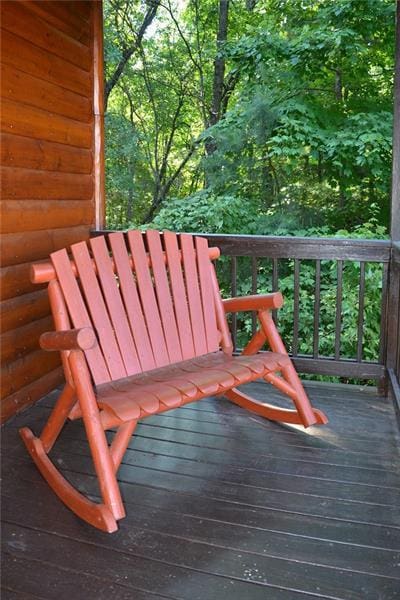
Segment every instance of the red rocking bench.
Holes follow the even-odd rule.
[[[65,249],[52,253],[51,262],[32,265],[32,280],[37,283],[49,282],[48,290],[56,331],[41,335],[40,342],[42,349],[60,351],[66,379],[65,386],[40,436],[36,438],[29,428],[21,429],[20,434],[31,456],[47,482],[64,503],[85,521],[109,533],[117,530],[117,521],[125,516],[116,474],[138,420],[213,395],[223,395],[243,407],[268,419],[307,426],[326,423],[325,415],[312,407],[273,322],[271,310],[282,306],[282,295],[278,293],[222,300],[212,261],[219,256],[218,248],[209,248],[205,239],[185,234],[131,231],[125,234],[117,232],[72,245],[70,257]],[[99,505],[84,496],[64,478],[48,457],[50,451],[67,419],[83,419],[103,501]],[[232,344],[225,313],[257,310],[260,327],[240,356],[232,356]],[[261,377],[293,399],[295,409],[289,410],[258,402],[236,388]],[[111,444],[106,441],[105,429],[117,428]],[[266,341],[272,351],[258,353]]]

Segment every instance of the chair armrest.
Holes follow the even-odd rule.
[[[40,337],[40,346],[43,350],[50,351],[86,350],[92,348],[96,342],[96,337],[92,328],[88,327],[83,328],[43,333]]]
[[[255,295],[251,295],[243,297],[237,297],[225,300],[223,300],[223,304],[225,312],[257,311],[262,310],[275,309],[280,308],[283,304],[283,298],[281,292],[275,292],[275,293]]]

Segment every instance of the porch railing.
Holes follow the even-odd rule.
[[[286,341],[297,368],[303,373],[361,379],[375,379],[384,385],[387,330],[389,267],[391,255],[391,243],[385,240],[366,240],[327,238],[312,238],[201,234],[221,249],[222,256],[230,257],[230,293],[236,296],[241,287],[239,262],[246,256],[248,261],[247,273],[251,278],[251,293],[259,291],[260,268],[265,273],[265,261],[270,262],[270,291],[282,288],[281,275],[285,278],[286,296],[292,294],[291,306],[292,335]],[[311,339],[304,340],[301,325],[302,268],[303,264],[312,265],[313,283],[307,282],[306,296],[312,311]],[[356,319],[346,325],[344,286],[346,273],[350,266],[356,276]],[[324,314],[324,329],[329,331],[332,339],[332,353],[321,352],[321,301],[327,286],[331,299],[331,315]],[[365,333],[372,327],[379,340],[374,358],[365,359]],[[354,355],[350,356],[344,352],[342,343],[345,333],[354,340]],[[237,315],[231,321],[232,336],[236,345],[239,335]],[[366,307],[375,304],[374,326],[369,322]],[[311,349],[307,352],[301,352],[306,342]],[[253,332],[256,325],[254,315],[251,323]],[[292,291],[287,283],[292,277]],[[372,291],[369,282],[373,273]],[[349,332],[345,327],[352,327],[355,331]],[[373,301],[368,295],[373,291]],[[399,367],[397,356],[396,370]],[[375,325],[378,319],[378,331]],[[329,285],[326,280],[328,272]]]
[[[388,376],[391,392],[398,395],[400,404],[400,318],[399,313],[400,245],[393,244],[388,240],[375,240],[336,238],[313,238],[208,234],[200,233],[210,244],[220,247],[222,256],[218,273],[223,293],[234,296],[243,293],[253,293],[283,289],[290,313],[286,307],[286,321],[290,323],[290,334],[286,334],[285,341],[300,373],[334,376],[349,379],[376,380],[381,391],[385,391]],[[230,324],[235,348],[239,349],[245,327],[247,335],[256,329],[256,317],[253,313],[244,320],[234,314]],[[342,348],[344,338],[352,340],[351,351]],[[332,346],[326,351],[327,332]],[[330,294],[329,311],[324,297]],[[371,356],[370,339],[374,339],[374,349]],[[308,307],[306,313],[301,307],[305,300]],[[307,272],[306,282],[301,271],[305,268]],[[308,327],[304,328],[304,319],[308,320]],[[349,292],[353,301],[349,307]],[[348,319],[349,308],[353,318]],[[279,313],[274,319],[283,319]],[[98,231],[93,236],[106,232]]]
[[[387,368],[390,391],[394,398],[398,411],[398,416],[400,416],[400,243],[393,243],[392,248],[390,266],[390,285],[388,297],[388,318],[387,359],[386,364]]]

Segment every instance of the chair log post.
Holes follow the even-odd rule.
[[[83,353],[80,351],[71,351],[69,358],[69,363],[75,384],[79,402],[81,406],[83,419],[95,468],[99,483],[101,494],[104,502],[110,509],[115,519],[118,520],[124,517],[125,513],[118,484],[116,479],[113,459],[112,459],[100,418],[99,410],[93,390],[92,384]]]
[[[295,394],[292,398],[303,423],[306,427],[320,422],[322,413],[317,415],[312,407],[297,373],[291,361],[288,361],[287,365],[282,366],[282,375],[294,390]],[[258,315],[265,334],[272,351],[288,356],[287,351],[277,330],[270,311],[259,311]]]
[[[68,417],[70,411],[76,401],[75,389],[67,382],[54,407],[50,416],[40,436],[43,447],[46,453],[49,453]]]
[[[138,421],[132,420],[120,426],[115,435],[110,447],[110,451],[115,467],[115,471],[117,471],[121,463],[126,450]]]

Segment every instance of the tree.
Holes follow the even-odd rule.
[[[290,0],[238,1],[220,0],[166,0],[144,4],[110,0],[106,7],[107,81],[118,75],[108,99],[109,124],[114,123],[113,135],[120,133],[120,154],[134,153],[134,160],[114,160],[109,163],[125,170],[125,205],[125,218],[137,222],[152,219],[160,208],[174,198],[182,199],[199,191],[206,185],[212,197],[238,197],[245,213],[248,201],[257,206],[259,227],[266,233],[288,218],[300,228],[325,223],[332,229],[353,226],[372,214],[387,226],[391,139],[394,0]],[[113,199],[119,195],[110,189],[123,179],[110,173],[107,184]],[[135,141],[133,151],[127,130]],[[125,62],[126,50],[133,51]],[[115,128],[118,119],[125,126]]]

